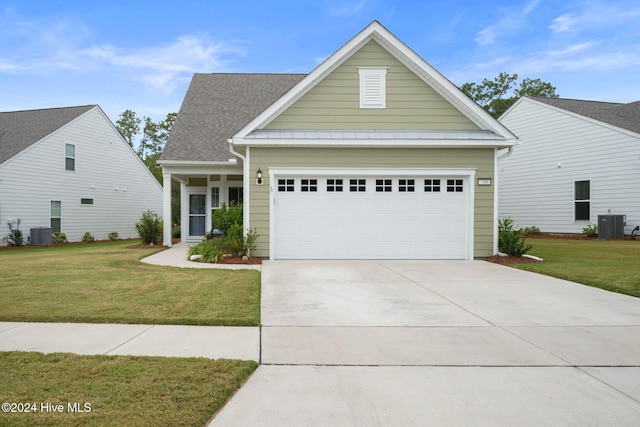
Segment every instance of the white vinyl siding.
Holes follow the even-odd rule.
[[[0,216],[0,237],[8,234],[6,222],[8,218],[22,218],[21,230],[28,232],[30,228],[52,226],[51,201],[60,202],[63,210],[61,229],[70,241],[81,241],[84,233],[89,232],[98,239],[107,239],[110,232],[118,232],[121,238],[138,238],[135,225],[147,208],[162,215],[162,188],[127,143],[123,141],[104,113],[97,106],[23,151],[0,166],[0,198],[2,205]],[[70,173],[62,165],[67,143],[74,146],[76,172]],[[95,210],[81,203],[82,198],[94,199]]]
[[[640,225],[640,206],[635,195],[640,185],[640,136],[555,109],[526,98],[499,121],[519,137],[519,145],[515,146],[511,155],[499,162],[499,218],[511,217],[519,227],[537,226],[544,232],[571,233],[581,233],[586,221],[575,221],[574,181],[590,180],[590,222],[595,224],[598,215],[613,214],[627,215],[626,234],[636,225]]]

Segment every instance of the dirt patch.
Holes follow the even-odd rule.
[[[504,265],[509,264],[509,265],[514,264],[536,263],[541,261],[531,258],[527,257],[507,256],[493,256],[486,259],[487,261],[498,264]]]
[[[258,264],[262,264],[262,259],[258,257],[249,257],[246,259],[242,259],[242,257],[234,256],[226,256],[218,261],[218,264],[247,264],[251,265]]]

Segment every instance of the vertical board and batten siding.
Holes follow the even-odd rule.
[[[370,41],[305,94],[285,111],[267,125],[265,129],[281,130],[302,129],[332,130],[357,129],[424,130],[479,130],[476,125],[375,41]],[[358,67],[387,67],[386,82],[386,109],[359,109],[359,76]]]
[[[97,239],[107,239],[110,232],[118,232],[121,238],[138,237],[134,226],[146,209],[162,214],[162,188],[133,151],[121,138],[106,116],[96,107],[12,158],[0,167],[0,236],[8,235],[7,219],[18,218],[22,220],[20,227],[25,237],[29,236],[30,227],[50,227],[50,204],[52,200],[62,201],[62,212],[61,231],[65,233],[69,241],[80,241],[85,232],[89,232]],[[76,145],[75,171],[65,171],[65,147],[67,143]],[[81,205],[81,198],[94,199],[94,205]]]
[[[405,148],[399,149],[367,148],[297,148],[251,147],[249,170],[256,170],[260,167],[264,173],[264,185],[258,187],[254,180],[250,180],[250,227],[255,228],[259,235],[255,255],[264,257],[269,256],[270,230],[269,197],[272,184],[269,174],[269,169],[290,167],[307,168],[335,168],[356,169],[360,168],[399,169],[403,168],[418,169],[453,169],[458,168],[477,169],[477,176],[493,177],[494,149],[434,149]],[[494,227],[493,186],[483,187],[475,186],[475,195],[474,242],[475,248],[474,257],[485,257],[493,255],[493,233]]]
[[[511,217],[520,227],[537,226],[542,232],[579,233],[590,223],[597,224],[597,215],[616,214],[627,214],[626,234],[640,223],[640,199],[637,192],[640,187],[640,138],[604,125],[559,111],[529,100],[525,99],[502,119],[502,123],[519,137],[521,144],[515,147],[512,154],[499,162],[499,218]],[[574,221],[574,183],[578,180],[591,180],[591,221]]]

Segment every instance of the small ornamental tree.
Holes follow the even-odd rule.
[[[150,210],[145,211],[147,212],[143,212],[141,219],[136,225],[136,229],[143,243],[148,245],[151,244],[155,245],[160,244],[162,238],[163,228],[163,221],[156,213]]]
[[[521,256],[527,253],[532,247],[532,245],[526,245],[524,232],[520,229],[514,231],[514,221],[510,218],[505,218],[498,221],[499,242],[498,247],[499,251],[502,253],[513,256]]]

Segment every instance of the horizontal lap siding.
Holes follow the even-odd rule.
[[[520,144],[514,148],[513,154],[500,162],[499,217],[512,217],[520,227],[535,226],[546,232],[559,232],[580,233],[590,221],[574,221],[573,203],[574,180],[591,180],[591,223],[597,223],[597,215],[611,214],[627,214],[627,234],[636,225],[640,225],[640,203],[635,195],[640,185],[640,170],[638,163],[640,156],[640,139],[600,124],[581,119],[528,101],[521,104],[501,121],[520,138]]]
[[[377,43],[370,41],[273,121],[267,125],[265,129],[352,129],[435,130],[478,130],[477,126]],[[386,109],[359,109],[359,78],[358,67],[387,67],[386,84]]]
[[[290,167],[327,168],[394,168],[439,169],[460,168],[477,169],[477,177],[493,177],[493,163],[494,153],[493,149],[396,149],[348,148],[341,149],[319,148],[259,148],[253,147],[250,151],[250,170],[261,168],[264,172],[264,185],[258,187],[252,179],[250,193],[251,227],[256,229],[260,236],[258,240],[256,254],[260,256],[269,256],[269,191],[271,183],[268,168]],[[475,186],[475,257],[484,257],[492,255],[493,247],[493,186],[483,187]]]
[[[135,225],[145,210],[150,209],[162,215],[162,189],[137,156],[120,137],[99,109],[93,109],[69,125],[29,148],[4,164],[0,171],[0,235],[5,236],[8,232],[7,219],[18,218],[22,219],[21,229],[26,237],[32,227],[50,227],[50,201],[62,201],[62,230],[70,241],[80,241],[85,232],[89,232],[97,239],[107,239],[109,232],[118,232],[122,238],[138,237]],[[65,171],[65,143],[76,144],[75,171]],[[92,198],[95,205],[80,205],[81,198]]]

